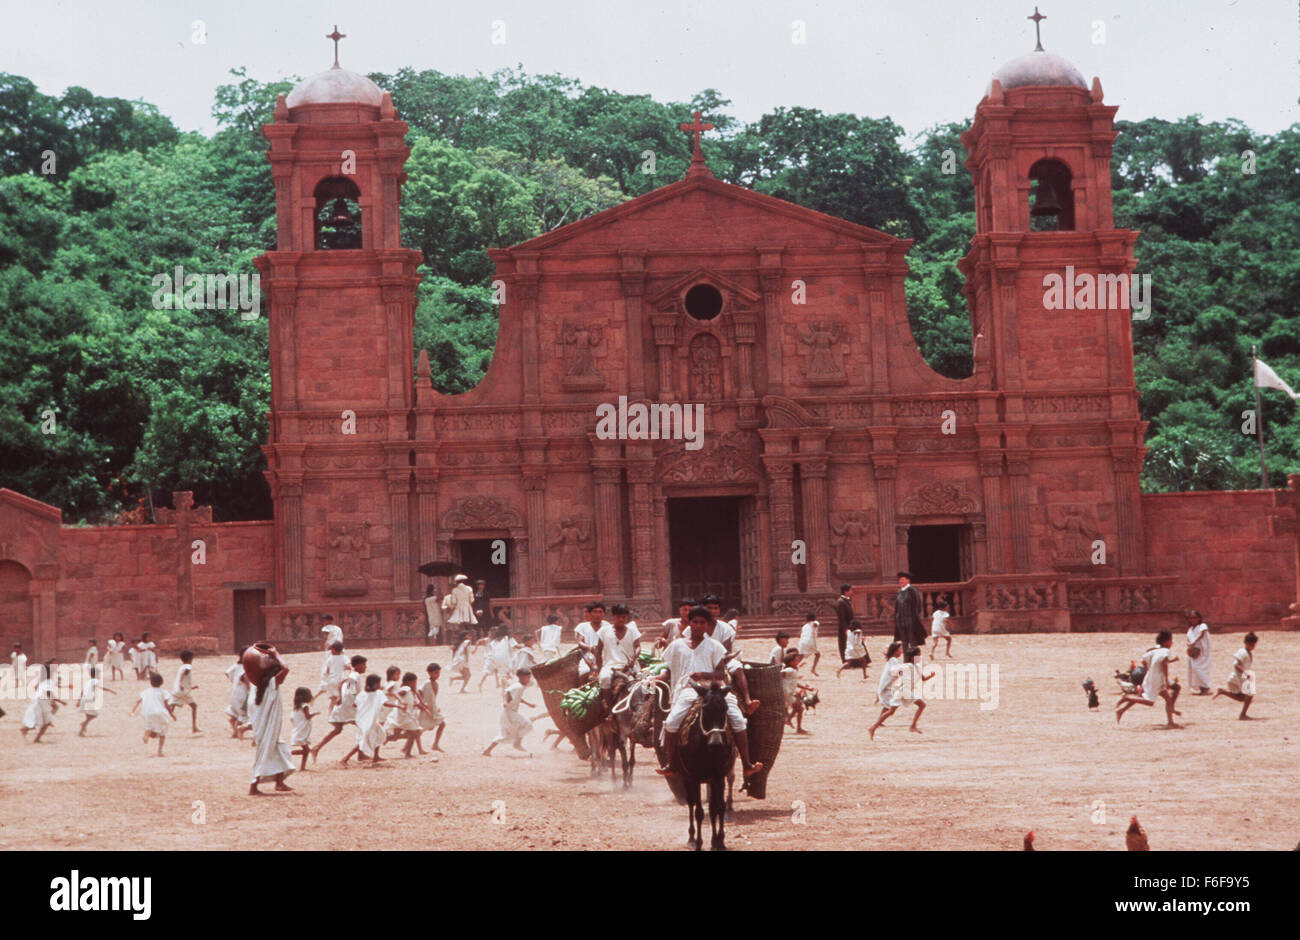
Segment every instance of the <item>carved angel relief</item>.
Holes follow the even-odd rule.
[[[1092,563],[1094,541],[1102,538],[1097,524],[1090,511],[1077,504],[1053,508],[1049,519],[1051,526],[1059,533],[1055,538],[1055,552],[1052,565],[1058,570],[1090,570],[1094,567]]]
[[[839,320],[826,320],[813,323],[797,333],[801,347],[807,347],[804,374],[805,383],[810,386],[840,385],[847,383],[847,379],[842,360],[843,352],[841,345],[847,336],[843,322]]]
[[[833,559],[837,575],[842,578],[864,577],[878,570],[873,560],[872,543],[872,523],[869,514],[862,512],[842,512],[830,514],[830,528],[835,537]]]
[[[595,360],[600,353],[604,337],[604,327],[597,325],[567,321],[561,326],[560,337],[566,368],[562,381],[563,388],[571,390],[596,390],[604,387],[604,377],[597,368]]]
[[[326,543],[326,575],[325,594],[329,596],[359,596],[368,592],[368,583],[362,560],[371,557],[369,544],[370,522],[361,523],[330,523]]]
[[[585,588],[594,584],[595,578],[592,547],[592,535],[590,519],[583,514],[573,514],[563,518],[551,527],[551,535],[547,542],[548,548],[556,550],[556,562],[552,578],[553,587],[560,590]]]

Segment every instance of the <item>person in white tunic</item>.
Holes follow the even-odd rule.
[[[380,760],[379,749],[385,742],[387,737],[384,727],[384,709],[387,704],[387,696],[382,687],[382,679],[376,674],[366,675],[364,691],[356,696],[356,716],[355,720],[356,744],[342,759],[342,763],[345,767],[352,756],[359,753],[362,760],[369,757],[374,765]]]
[[[608,708],[613,704],[609,699],[613,673],[620,670],[629,670],[635,672],[641,637],[641,633],[634,623],[629,623],[629,611],[626,605],[619,603],[611,608],[612,623],[601,627],[597,632],[596,654],[598,667],[598,683]]]
[[[878,689],[878,697],[882,710],[877,720],[869,729],[869,736],[873,741],[876,730],[903,705],[915,703],[917,710],[909,730],[920,734],[917,723],[927,704],[920,696],[922,682],[932,677],[923,675],[920,666],[914,661],[920,650],[910,651],[905,660],[902,641],[894,640],[887,649],[887,661],[882,669]]]
[[[194,654],[189,650],[184,650],[179,654],[182,664],[178,669],[171,696],[172,705],[189,705],[192,715],[192,734],[201,733],[197,726],[197,703],[193,700],[192,691],[198,687],[193,681],[193,669],[192,662]]]
[[[397,691],[396,702],[386,717],[384,726],[387,741],[398,740],[405,740],[406,744],[402,755],[407,758],[412,757],[412,747],[417,747],[422,756],[424,751],[420,738],[422,730],[419,719],[421,706],[417,688],[418,677],[413,673],[407,672],[402,677],[400,686]]]
[[[170,722],[175,720],[174,710],[163,687],[163,677],[155,673],[150,676],[150,688],[143,690],[129,714],[133,716],[139,709],[144,721],[145,729],[143,740],[146,745],[151,738],[157,737],[158,742],[157,756],[162,757],[166,734]]]
[[[588,602],[585,608],[588,620],[581,623],[575,628],[575,639],[582,656],[578,667],[579,677],[583,678],[597,668],[596,649],[599,644],[597,637],[599,630],[610,623],[604,619],[606,608],[602,601]]]
[[[331,728],[325,737],[313,750],[313,763],[324,745],[341,733],[346,724],[355,724],[357,697],[361,692],[367,665],[366,657],[353,655],[340,683],[339,700],[330,711],[328,718]]]
[[[771,650],[769,656],[769,663],[776,665],[784,665],[789,643],[789,634],[784,631],[779,631],[776,635],[775,640],[775,644]]]
[[[656,649],[664,648],[669,644],[689,632],[689,612],[695,605],[695,601],[691,599],[682,599],[679,604],[677,617],[667,619],[662,623],[663,631],[661,636],[656,642]]]
[[[723,645],[708,635],[714,619],[707,608],[696,605],[688,614],[689,635],[672,643],[664,650],[663,659],[668,668],[672,702],[663,726],[664,764],[656,771],[665,776],[674,776],[680,773],[677,757],[679,748],[680,730],[691,708],[699,699],[693,683],[721,682],[727,678],[727,654]],[[751,762],[748,744],[746,719],[733,692],[728,691],[726,697],[728,723],[747,778],[762,770],[762,762]]]
[[[99,710],[102,704],[102,692],[117,693],[112,690],[105,688],[100,677],[100,667],[92,665],[87,668],[88,678],[83,687],[82,695],[78,706],[84,717],[78,736],[84,737],[87,727],[91,721],[99,715]]]
[[[312,727],[312,720],[318,713],[310,712],[310,706],[314,698],[311,690],[305,687],[298,687],[295,691],[291,721],[292,725],[290,744],[291,756],[301,756],[301,770],[305,770],[308,756],[312,751],[310,742]]]
[[[146,678],[156,671],[157,665],[156,643],[151,638],[151,633],[143,632],[141,640],[136,644],[139,678]]]
[[[711,638],[720,643],[731,657],[727,664],[730,682],[739,702],[743,714],[750,715],[758,708],[760,703],[750,697],[746,675],[739,657],[740,652],[734,644],[737,634],[736,624],[722,617],[719,597],[713,594],[707,594],[700,603],[707,609],[712,619],[709,634]]]
[[[1214,696],[1216,700],[1221,694],[1244,704],[1239,715],[1239,720],[1250,720],[1247,711],[1256,693],[1256,683],[1253,668],[1253,653],[1258,641],[1257,635],[1251,631],[1245,636],[1242,648],[1235,653],[1232,671],[1226,683],[1227,687],[1218,689]]]
[[[1171,679],[1168,671],[1169,663],[1178,660],[1171,652],[1172,640],[1172,631],[1165,630],[1157,634],[1155,646],[1145,652],[1142,658],[1147,668],[1141,683],[1141,695],[1133,694],[1122,695],[1116,705],[1117,724],[1125,712],[1135,705],[1153,706],[1159,698],[1164,701],[1168,728],[1182,727],[1173,721],[1174,715],[1180,715],[1175,706],[1180,689],[1176,679]]]
[[[328,654],[334,643],[343,643],[343,631],[338,625],[334,623],[331,615],[327,614],[322,616],[323,625],[320,630],[323,635],[323,647]]]
[[[510,683],[501,680],[510,676],[513,649],[516,644],[510,637],[508,627],[498,627],[492,640],[484,641],[485,649],[483,671],[478,688],[481,693],[484,682],[490,677],[494,679],[498,688]]]
[[[516,675],[516,680],[504,691],[502,708],[499,718],[499,733],[482,752],[483,756],[489,756],[497,744],[508,740],[514,749],[531,755],[523,745],[523,738],[532,730],[533,722],[518,712],[521,704],[533,708],[538,707],[523,698],[525,689],[531,682],[531,671],[521,669]]]
[[[426,593],[423,601],[428,629],[426,636],[428,642],[431,646],[438,641],[444,622],[440,593],[436,590],[435,585],[431,583],[426,588]]]
[[[322,664],[320,679],[315,698],[326,693],[329,701],[329,708],[333,708],[339,701],[339,691],[343,677],[348,665],[348,658],[343,654],[344,647],[342,641],[337,641],[331,644],[330,649]]]
[[[419,687],[419,696],[422,707],[419,716],[419,723],[422,730],[435,730],[435,738],[430,748],[441,753],[440,742],[445,726],[445,720],[437,705],[438,683],[441,671],[440,664],[430,663],[426,668],[428,679]]]
[[[540,649],[544,659],[548,661],[558,656],[563,630],[558,614],[550,614],[547,619],[547,623],[540,629]]]
[[[250,686],[242,665],[243,648],[241,649],[234,664],[228,667],[225,673],[231,684],[230,700],[225,710],[232,732],[232,737],[240,739],[249,726],[248,711],[248,702]]]
[[[28,658],[24,652],[21,643],[15,642],[10,655],[12,679],[15,688],[24,694],[28,684],[27,680]]]
[[[810,670],[812,675],[818,675],[817,666],[821,658],[817,644],[817,632],[820,625],[813,611],[810,610],[802,626],[797,648],[799,653],[806,658],[812,657],[812,663]]]
[[[947,601],[940,600],[935,603],[935,609],[932,614],[931,635],[933,642],[931,653],[933,659],[937,652],[937,646],[940,639],[944,639],[946,643],[946,653],[951,659],[951,644],[952,638],[946,624],[950,616]]]
[[[474,645],[468,630],[462,632],[456,646],[450,666],[451,677],[449,681],[449,685],[458,680],[462,681],[462,694],[466,693],[471,676],[470,653]]]
[[[453,587],[449,595],[452,599],[452,603],[446,619],[449,626],[455,630],[471,630],[478,622],[473,609],[474,591],[468,583],[468,577],[463,574],[457,574],[453,579]]]
[[[40,677],[33,696],[24,716],[20,731],[25,738],[30,730],[38,731],[32,743],[39,743],[47,729],[53,726],[54,704],[67,705],[65,701],[54,698],[53,670],[51,662],[40,666]],[[25,673],[25,662],[23,668]]]
[[[137,680],[141,680],[141,651],[138,647],[138,643],[128,644],[127,651]]]
[[[122,633],[118,632],[107,642],[105,664],[108,671],[107,680],[113,680],[124,678],[123,668],[124,664],[124,653],[126,646],[126,642]]]
[[[294,771],[290,748],[281,737],[283,719],[280,687],[289,674],[289,668],[280,661],[278,670],[272,675],[269,670],[254,687],[250,708],[254,740],[254,762],[248,795],[262,795],[258,788],[260,783],[274,781],[276,791],[285,792],[292,789],[285,784],[285,778]]]
[[[838,669],[836,675],[838,679],[843,671],[850,668],[861,668],[864,680],[868,677],[867,668],[871,661],[866,646],[860,620],[854,619],[850,623],[846,638],[845,655],[845,660]]]
[[[1187,635],[1187,644],[1189,687],[1193,689],[1197,695],[1207,695],[1211,693],[1212,680],[1211,676],[1210,633],[1208,624],[1203,621],[1199,612],[1192,609],[1187,615],[1189,624]]]
[[[99,662],[99,651],[95,638],[91,638],[82,663],[87,666],[96,666]]]

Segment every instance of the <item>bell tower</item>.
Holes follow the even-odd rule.
[[[268,442],[264,448],[275,507],[278,605],[309,605],[316,612],[362,599],[367,602],[409,600],[413,590],[410,509],[412,494],[409,421],[414,397],[413,321],[420,252],[400,247],[399,197],[405,174],[407,124],[398,119],[390,95],[364,76],[338,67],[338,28],[334,28],[335,64],[277,98],[273,123],[264,126],[276,195],[277,246],[256,260],[268,306],[272,392]]]
[[[986,493],[1012,507],[1005,538],[1010,550],[991,559],[992,570],[1028,571],[1045,549],[1062,558],[1078,557],[1082,546],[1072,544],[1058,520],[1086,516],[1097,541],[1105,542],[1107,564],[1082,566],[1088,575],[1138,574],[1143,561],[1138,484],[1145,426],[1138,418],[1131,331],[1134,303],[1150,302],[1149,288],[1133,294],[1137,232],[1114,228],[1110,176],[1116,107],[1105,105],[1099,79],[1088,85],[1072,63],[1043,49],[1040,40],[1035,50],[1002,66],[994,75],[963,142],[975,189],[976,230],[969,253],[960,262],[973,323],[975,380],[998,394],[999,421],[978,427]],[[1069,506],[1037,505],[1026,480],[1033,473],[1057,473],[1078,495]]]

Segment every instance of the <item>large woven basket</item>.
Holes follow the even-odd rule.
[[[748,742],[751,760],[764,763],[763,770],[747,779],[746,792],[755,799],[765,799],[767,778],[778,754],[785,727],[786,713],[781,678],[781,667],[774,664],[762,664],[745,662],[744,666],[750,697],[760,701],[760,706],[748,719]]]
[[[581,660],[581,651],[576,648],[568,653],[546,663],[533,666],[532,673],[542,694],[549,715],[559,731],[567,737],[573,745],[579,758],[585,760],[591,755],[584,736],[585,731],[576,731],[571,721],[561,708],[562,695],[578,684],[578,664]]]
[[[571,729],[576,735],[585,735],[596,727],[608,717],[608,712],[605,702],[598,698],[590,705],[586,714],[581,718],[576,718],[565,715]],[[592,672],[590,682],[584,684],[594,684],[596,680]],[[575,686],[580,684],[575,681]]]

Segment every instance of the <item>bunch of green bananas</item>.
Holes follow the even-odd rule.
[[[657,676],[662,674],[667,671],[667,665],[663,660],[649,652],[643,651],[639,653],[638,660],[643,672],[651,676]]]
[[[561,709],[570,716],[576,719],[581,719],[585,717],[590,707],[599,700],[600,692],[599,687],[594,684],[587,684],[570,690],[563,695],[561,702]]]

